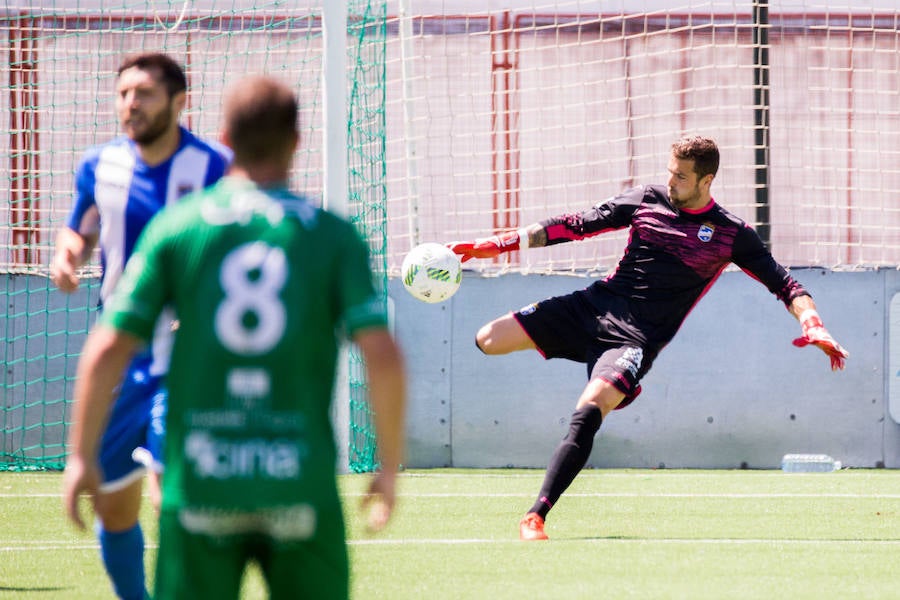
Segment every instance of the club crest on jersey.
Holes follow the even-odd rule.
[[[698,239],[703,242],[708,242],[712,239],[715,229],[713,225],[708,223],[704,223],[699,229],[697,235]]]
[[[194,183],[178,183],[176,190],[176,195],[179,199],[191,193],[195,190]]]
[[[529,315],[535,312],[537,308],[537,303],[532,303],[520,309],[519,312],[522,315]]]

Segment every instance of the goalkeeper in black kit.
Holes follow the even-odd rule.
[[[792,342],[797,346],[815,345],[829,357],[832,370],[843,369],[848,354],[826,330],[809,293],[776,261],[753,229],[716,203],[709,192],[719,166],[719,152],[714,140],[692,135],[672,144],[667,185],[649,185],[634,188],[579,213],[560,215],[518,230],[470,242],[455,242],[447,245],[464,260],[494,257],[505,252],[585,239],[605,232],[630,227],[630,239],[613,274],[571,294],[549,298],[500,317],[483,326],[476,334],[476,344],[488,356],[535,348],[545,358],[564,358],[587,364],[588,383],[578,399],[568,433],[552,455],[539,496],[520,523],[521,540],[547,540],[543,525],[547,514],[587,462],[595,436],[608,412],[628,406],[641,392],[640,382],[661,350],[671,340],[692,308],[731,262],[765,285],[800,323],[803,335]]]

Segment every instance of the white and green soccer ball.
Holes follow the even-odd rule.
[[[448,248],[442,244],[429,242],[421,244],[413,248],[404,258],[401,268],[401,275],[404,286],[410,294],[419,300],[428,303],[437,303],[448,299],[455,294],[459,288],[462,277],[462,267],[459,258]]]

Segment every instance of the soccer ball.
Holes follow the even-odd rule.
[[[428,303],[437,303],[448,299],[455,294],[460,285],[462,277],[462,269],[460,260],[450,249],[440,243],[423,243],[412,249],[405,257],[401,267],[401,275],[404,286],[410,294],[419,300]]]

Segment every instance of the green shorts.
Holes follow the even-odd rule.
[[[218,600],[238,599],[245,568],[252,560],[257,563],[265,578],[271,599],[310,599],[347,600],[349,596],[349,564],[341,509],[337,506],[335,514],[317,516],[315,532],[311,538],[300,541],[287,541],[259,533],[243,533],[218,536],[188,532],[181,524],[176,510],[162,510],[159,525],[159,540],[154,599],[159,600],[214,598]]]

